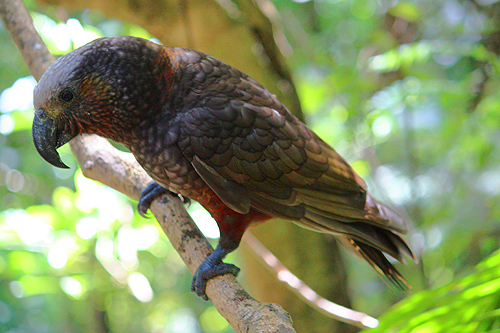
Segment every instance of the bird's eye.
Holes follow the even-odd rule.
[[[66,102],[67,102],[71,101],[74,97],[74,93],[69,89],[64,89],[60,94],[60,99]]]

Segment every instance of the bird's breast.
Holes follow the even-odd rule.
[[[139,163],[148,174],[159,184],[173,192],[195,199],[199,191],[207,185],[196,172],[190,162],[184,155],[177,145],[177,141],[168,139],[169,134],[148,133],[151,135],[142,136],[142,138],[134,140],[128,147]]]

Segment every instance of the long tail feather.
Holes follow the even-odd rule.
[[[391,284],[404,291],[411,289],[410,285],[389,261],[382,252],[370,246],[346,237],[341,240],[346,247],[353,252],[361,257],[372,266],[376,272],[387,279]]]

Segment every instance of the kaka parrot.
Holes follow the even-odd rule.
[[[286,219],[311,230],[335,235],[347,247],[396,285],[405,286],[405,281],[383,253],[404,262],[406,256],[416,260],[410,248],[400,235],[406,233],[407,227],[402,217],[373,198],[367,191],[365,183],[342,157],[296,117],[268,90],[249,76],[223,62],[203,53],[183,48],[167,47],[136,37],[113,37],[98,39],[59,58],[44,74],[34,90],[35,113],[32,131],[35,147],[44,160],[57,167],[67,167],[61,160],[56,150],[80,133],[96,134],[122,144],[127,147],[154,181],[144,189],[138,204],[139,211],[144,215],[154,199],[169,191],[197,201],[214,217],[220,230],[220,239],[215,251],[201,264],[194,275],[191,290],[204,299],[208,299],[205,293],[207,281],[216,276],[229,273],[237,275],[238,267],[222,262],[225,256],[236,249],[246,228],[272,218]]]

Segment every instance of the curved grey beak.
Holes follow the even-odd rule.
[[[63,163],[56,149],[60,147],[72,139],[74,136],[60,132],[57,127],[53,119],[47,116],[42,109],[36,111],[33,123],[32,133],[34,144],[39,154],[49,163],[54,166],[61,168],[70,168],[65,164]]]

